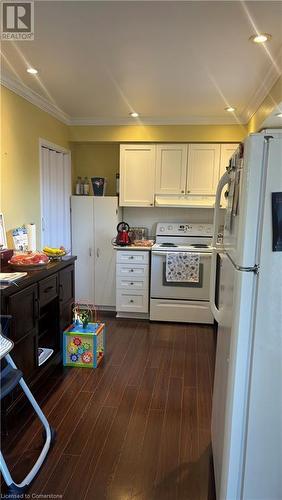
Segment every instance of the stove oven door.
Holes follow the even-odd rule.
[[[197,283],[191,282],[166,282],[166,259],[167,251],[152,251],[151,276],[151,298],[190,300],[209,301],[210,272],[211,266],[211,253],[195,252],[200,255],[199,282]]]

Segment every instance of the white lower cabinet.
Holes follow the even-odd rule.
[[[148,317],[149,307],[149,251],[123,250],[116,250],[116,301],[117,317]]]

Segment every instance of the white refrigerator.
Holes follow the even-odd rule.
[[[212,442],[217,500],[282,500],[282,130],[268,130],[261,133],[249,135],[243,147],[234,153],[227,171],[221,179],[217,191],[214,218],[214,231],[210,299],[213,314],[218,324],[218,334],[212,414]],[[217,238],[220,221],[220,197],[225,188],[229,192],[224,224],[223,241],[219,245]],[[217,299],[214,289],[219,290]]]

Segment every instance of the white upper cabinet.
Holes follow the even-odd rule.
[[[229,143],[231,144],[225,143],[227,144],[221,144],[220,166],[220,179],[226,170],[226,167],[228,167],[230,158],[236,150],[238,148],[239,144]]]
[[[196,195],[214,195],[215,193],[219,177],[220,159],[220,144],[190,144],[188,151],[188,166],[186,190],[187,194]]]
[[[226,167],[228,167],[230,158],[236,150],[238,148],[239,144],[229,143],[231,144],[225,143],[227,144],[221,144],[220,164],[220,168],[219,177],[221,178],[225,172],[226,171]],[[227,190],[227,185],[222,192],[221,201],[221,205],[224,209],[225,208],[227,204],[227,200],[225,196],[225,194]]]
[[[188,148],[186,144],[161,144],[156,146],[156,173],[155,194],[185,194],[187,161],[187,152]]]
[[[138,145],[138,144],[120,145],[120,206],[154,206],[155,180],[155,155],[156,149],[155,145],[147,144]]]

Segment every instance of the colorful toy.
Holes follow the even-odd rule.
[[[75,323],[63,332],[63,362],[64,366],[72,366],[79,367],[96,368],[104,357],[105,351],[105,324],[97,322],[87,324],[87,326],[83,326],[83,323],[76,319]]]

